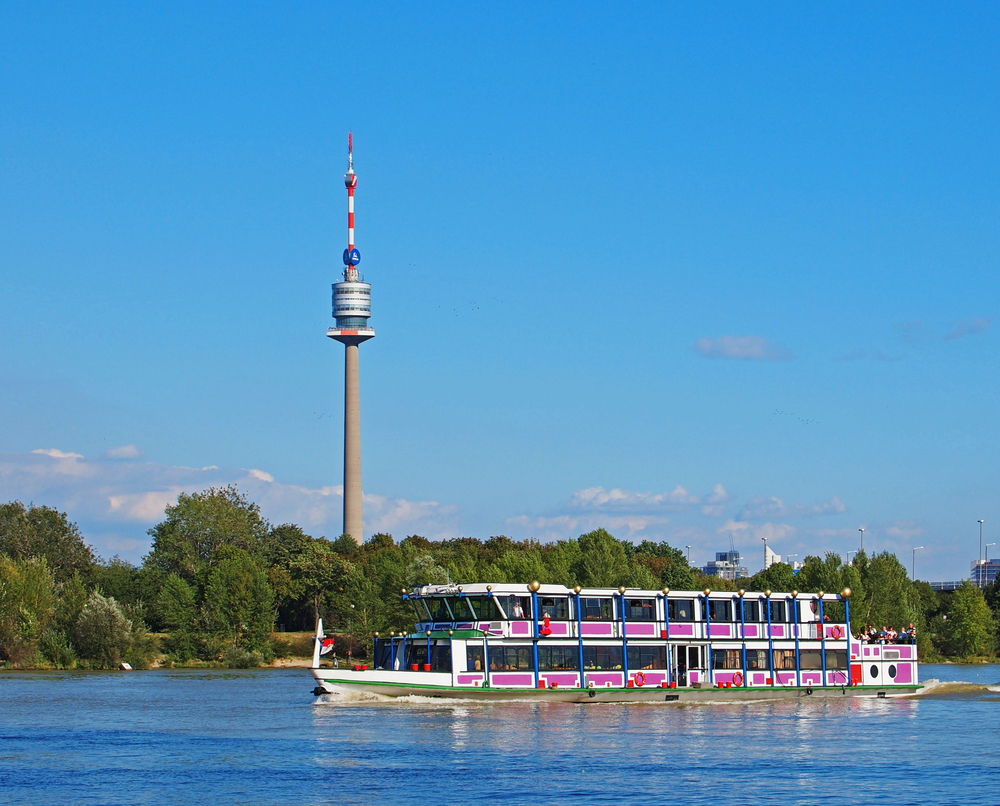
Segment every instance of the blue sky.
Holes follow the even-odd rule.
[[[366,531],[556,539],[604,525],[621,538],[669,540],[701,563],[733,541],[759,567],[763,538],[785,555],[854,550],[864,525],[866,547],[897,551],[924,578],[960,578],[978,553],[978,518],[1000,542],[997,352],[1000,74],[997,6],[733,4],[336,4],[12,4],[0,29],[0,500],[18,498],[65,508],[102,555],[143,556],[147,529],[179,491],[238,482],[275,522],[297,521],[316,535],[340,533],[343,348],[324,337],[345,239],[345,140],[355,132],[358,234],[378,337],[361,348]]]

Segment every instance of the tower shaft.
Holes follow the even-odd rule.
[[[343,515],[344,533],[351,535],[356,542],[361,543],[363,539],[362,480],[360,417],[359,363],[359,350],[357,344],[347,343],[345,350],[345,396],[344,419],[344,486]]]

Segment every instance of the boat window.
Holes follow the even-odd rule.
[[[466,669],[469,671],[482,671],[484,667],[484,650],[482,645],[476,645],[468,644],[466,648],[467,662]]]
[[[475,615],[472,610],[469,601],[466,597],[456,597],[449,600],[449,603],[455,616],[456,620],[467,621],[475,620]]]
[[[493,597],[485,596],[466,599],[472,606],[478,619],[482,621],[488,621],[501,620],[503,616],[497,606]]]
[[[655,621],[655,600],[651,599],[635,599],[625,598],[626,612],[626,621]]]
[[[710,599],[708,611],[712,622],[724,622],[731,623],[733,620],[733,604],[732,600],[726,599]]]
[[[410,599],[416,615],[417,622],[424,622],[432,620],[430,613],[424,600],[420,599]]]
[[[800,650],[800,669],[805,670],[818,670],[822,669],[822,660],[820,650]]]
[[[776,670],[795,670],[795,654],[794,650],[789,649],[787,650],[774,650],[773,654],[774,658],[774,664],[773,668]]]
[[[747,659],[747,669],[767,670],[770,668],[768,664],[767,650],[761,649],[748,649],[746,653]]]
[[[752,623],[756,622],[758,623],[762,621],[761,616],[761,604],[759,600],[743,599],[743,617],[745,622]]]
[[[497,646],[491,645],[489,652],[490,671],[533,670],[531,647],[526,645],[507,645]]]
[[[608,598],[588,598],[580,598],[581,616],[582,620],[610,620],[614,618],[612,600]]]
[[[690,622],[694,620],[694,601],[690,599],[668,599],[668,616],[671,621]]]
[[[584,668],[590,670],[605,670],[622,669],[622,647],[618,645],[593,645],[584,647]]]
[[[432,621],[437,622],[452,622],[454,619],[445,598],[433,598],[426,601],[431,613]]]
[[[503,610],[508,620],[522,620],[531,618],[531,601],[530,597],[522,597],[509,595],[495,597],[496,602]]]
[[[553,620],[565,620],[569,619],[569,609],[568,598],[564,597],[539,597],[539,604],[540,618],[547,616]]]
[[[787,621],[787,613],[786,602],[782,600],[771,600],[770,603],[771,623],[783,623]]]
[[[430,645],[430,671],[451,673],[451,642],[447,640],[431,640]],[[407,644],[406,663],[406,668],[411,670],[415,664],[419,671],[425,671],[424,667],[428,662],[428,641],[417,639]]]
[[[628,669],[633,670],[660,669],[666,669],[666,655],[664,646],[630,645],[628,649]]]
[[[848,669],[847,650],[826,650],[826,666],[828,670],[835,669],[844,670]]]
[[[579,656],[578,646],[549,646],[542,645],[538,646],[539,671],[545,671],[578,670]]]
[[[742,669],[742,662],[741,651],[737,649],[713,649],[712,654],[712,658],[713,668],[721,670]]]

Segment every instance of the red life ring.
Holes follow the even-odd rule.
[[[835,639],[839,639],[843,637],[844,633],[842,629],[839,625],[835,625],[831,630],[831,636]]]
[[[736,672],[733,676],[732,684],[738,687],[743,685],[744,680],[744,676],[741,672]]]
[[[642,672],[638,672],[634,675],[633,679],[637,687],[642,687],[646,681],[646,675]]]

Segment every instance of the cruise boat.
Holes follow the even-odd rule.
[[[850,588],[838,593],[687,591],[565,587],[534,582],[528,585],[507,584],[429,585],[402,592],[416,614],[414,632],[375,637],[373,660],[341,669],[324,663],[323,647],[331,644],[318,623],[312,666],[316,696],[358,693],[491,700],[516,699],[580,702],[747,700],[818,696],[888,696],[914,694],[919,690],[916,645],[865,645],[850,633]]]

